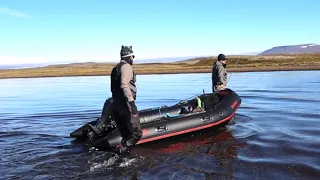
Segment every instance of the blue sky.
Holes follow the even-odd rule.
[[[103,62],[112,61],[118,61],[121,45],[132,45],[137,58],[141,59],[150,58],[184,56],[204,56],[217,55],[218,53],[233,54],[262,51],[274,46],[283,45],[309,43],[320,43],[320,1],[314,0],[270,0],[266,1],[248,0],[226,0],[222,1],[204,0],[125,0],[118,1],[110,0],[0,0],[0,64],[34,63],[45,62],[70,62],[99,61]]]

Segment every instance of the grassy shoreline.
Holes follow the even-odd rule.
[[[227,68],[227,72],[247,72],[270,71],[285,71],[308,70],[320,70],[320,54],[309,54],[305,55],[288,55],[266,56],[229,56]],[[71,64],[54,65],[43,67],[19,69],[14,69],[0,70],[0,79],[13,78],[28,78],[51,77],[89,76],[109,76],[113,67],[116,64],[106,63],[73,63]],[[133,67],[135,71],[138,75],[155,74],[170,74],[193,73],[210,73],[211,71],[212,65],[216,57],[207,57],[201,58],[193,59],[170,63],[160,63],[138,64],[134,64]]]

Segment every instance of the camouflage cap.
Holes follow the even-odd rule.
[[[121,58],[122,57],[127,57],[131,56],[135,57],[134,52],[133,54],[132,46],[124,46],[122,45],[120,53]]]

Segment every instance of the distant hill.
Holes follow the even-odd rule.
[[[189,56],[185,57],[169,57],[159,58],[141,59],[137,59],[133,62],[136,64],[153,63],[168,63],[173,62],[182,61],[195,58],[200,57],[198,56]]]
[[[39,67],[43,67],[47,65],[48,64],[13,64],[11,65],[0,65],[0,69],[17,69],[30,68]]]
[[[301,44],[299,45],[294,45],[280,46],[274,47],[263,52],[258,55],[268,55],[285,54],[301,54],[316,53],[320,53],[320,44]]]
[[[67,61],[65,62],[48,63],[44,63],[24,64],[19,64],[5,65],[1,65],[0,63],[0,69],[15,69],[32,68],[49,66],[50,67],[59,67],[68,66],[72,67],[81,66],[96,66],[104,64],[113,64],[113,65],[119,62],[119,60],[115,60],[107,62],[101,62],[103,61],[97,62],[99,61],[93,61],[95,62],[88,60],[90,61],[84,62]],[[167,63],[179,61],[195,58],[199,56],[189,56],[185,57],[176,57],[160,58],[140,59],[135,59],[134,63],[136,64],[155,63]]]

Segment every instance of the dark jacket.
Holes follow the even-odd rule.
[[[136,82],[136,75],[131,65],[124,60],[121,60],[113,69],[111,75],[111,87],[112,97],[113,97],[115,101],[123,101],[128,102],[135,101],[136,97],[137,89],[135,84]]]
[[[218,61],[216,61],[213,66],[212,71],[212,88],[213,92],[221,90],[220,89],[220,85],[224,85],[227,86],[227,72],[222,63]]]

